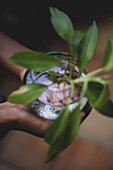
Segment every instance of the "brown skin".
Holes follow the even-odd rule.
[[[9,131],[10,130],[19,130],[24,131],[33,135],[40,137],[44,137],[46,131],[48,127],[52,122],[51,120],[47,120],[38,116],[30,109],[29,105],[22,105],[14,104],[7,102],[5,102],[0,104],[0,139],[2,139]],[[14,53],[22,51],[28,51],[29,49],[18,43],[1,32],[0,33],[0,63],[1,63],[11,71],[19,77],[22,82],[26,71],[26,69],[11,63],[10,64],[8,60]]]

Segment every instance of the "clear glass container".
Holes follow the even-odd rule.
[[[64,77],[65,74],[69,75],[70,70],[73,66],[72,77],[72,79],[76,79],[79,73],[79,71],[76,63],[72,60],[71,56],[67,53],[61,52],[50,52],[47,54],[57,57],[61,58],[62,62],[62,64],[58,66],[44,72],[38,72],[28,71],[25,76],[24,83],[27,84],[33,83],[42,84],[47,86],[47,90],[43,92],[43,93],[37,100],[33,101],[30,105],[34,112],[40,116],[46,119],[50,119],[52,120],[57,118],[62,110],[66,104],[69,104],[69,109],[72,110],[77,107],[78,103],[78,96],[80,95],[81,87],[82,86],[76,85],[72,93],[72,97],[70,99],[69,95],[70,96],[71,89],[70,84],[65,81],[60,83],[61,84],[55,83],[50,78],[52,73],[55,73],[58,80],[59,80]],[[82,121],[87,117],[91,110],[91,108],[88,101],[86,97],[83,97],[82,100],[81,111],[82,109],[81,117],[82,115]],[[80,76],[85,76],[86,73],[87,75],[87,71],[85,70],[84,69]],[[68,62],[70,63],[68,68],[68,66],[67,66]]]

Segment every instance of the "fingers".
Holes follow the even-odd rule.
[[[1,63],[6,67],[20,78],[20,80],[23,80],[24,75],[26,71],[26,69],[24,68],[11,63],[8,61],[9,59],[14,53],[22,51],[28,51],[29,49],[20,44],[11,38],[1,32],[0,33],[0,63]]]
[[[2,112],[2,115],[0,121],[2,123],[3,123],[8,126],[9,130],[21,130],[36,136],[40,137],[44,137],[47,129],[53,121],[49,120],[43,118],[39,116],[34,113],[33,112],[29,106],[30,105],[20,105],[14,104],[7,102],[4,103],[0,104],[0,115]]]
[[[41,117],[37,115],[35,114],[37,113],[33,113],[33,112],[29,106],[27,105],[20,105],[20,107],[18,107],[18,111],[20,112],[21,110],[21,114],[19,114],[18,122],[19,122],[17,127],[16,128],[16,129],[24,131],[36,136],[40,137],[44,137],[48,127],[49,127],[52,122],[51,120],[48,120]]]
[[[27,116],[26,119],[22,119],[22,122],[20,119],[19,127],[16,128],[19,130],[21,130],[25,132],[29,133],[38,137],[45,137],[45,132],[46,134],[47,129],[50,125],[52,122],[51,120],[46,120],[42,118],[37,115],[38,116],[29,115],[31,116]]]

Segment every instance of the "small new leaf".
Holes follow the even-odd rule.
[[[29,69],[32,70],[41,72],[47,70],[56,66],[62,63],[61,62],[58,58],[56,58],[50,55],[45,54],[40,52],[30,51],[23,51],[25,52],[20,52],[13,55],[9,60],[9,61],[24,67]]]
[[[20,89],[11,93],[8,98],[8,101],[12,103],[21,104],[28,104],[37,99],[38,99],[39,96],[45,91],[47,87],[43,85],[39,84],[27,84],[29,85],[24,85],[20,87]]]
[[[58,81],[57,74],[58,73],[52,72],[50,77],[50,81],[51,79],[53,83],[57,83],[60,84],[63,80],[61,78],[61,82],[59,79]]]
[[[58,154],[71,144],[72,142],[75,138],[77,134],[79,128],[80,122],[80,105],[79,105],[71,112],[68,108],[68,106],[66,106],[60,115],[53,123],[48,129],[46,133],[45,141],[51,145],[50,150],[49,150],[46,162],[50,161],[55,158]]]
[[[69,42],[71,42],[73,37],[73,33],[74,31],[72,23],[70,19],[65,13],[61,11],[56,8],[49,7],[51,8],[49,8],[50,10],[51,18],[51,22],[55,30],[58,34],[60,36],[65,40]]]
[[[106,71],[110,71],[108,70],[113,69],[113,40],[110,38],[108,38],[108,40],[105,51],[104,59],[103,63],[103,67],[104,67]]]
[[[80,43],[78,49],[78,57],[77,59],[80,72],[82,72],[82,71],[90,61],[92,58],[94,54],[96,47],[98,39],[98,29],[95,22],[93,22],[93,23],[85,34]]]

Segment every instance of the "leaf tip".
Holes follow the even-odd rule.
[[[49,9],[50,14],[52,15],[53,14],[53,10],[57,9],[55,8],[50,6]]]
[[[54,7],[49,6],[49,10],[50,10]]]
[[[93,20],[93,24],[97,26],[97,24],[95,20]]]
[[[14,101],[16,100],[13,100],[12,93],[11,93],[8,98],[7,101],[10,103],[15,103],[18,104]]]
[[[12,55],[8,60],[8,61],[13,63],[14,62],[13,57]]]

